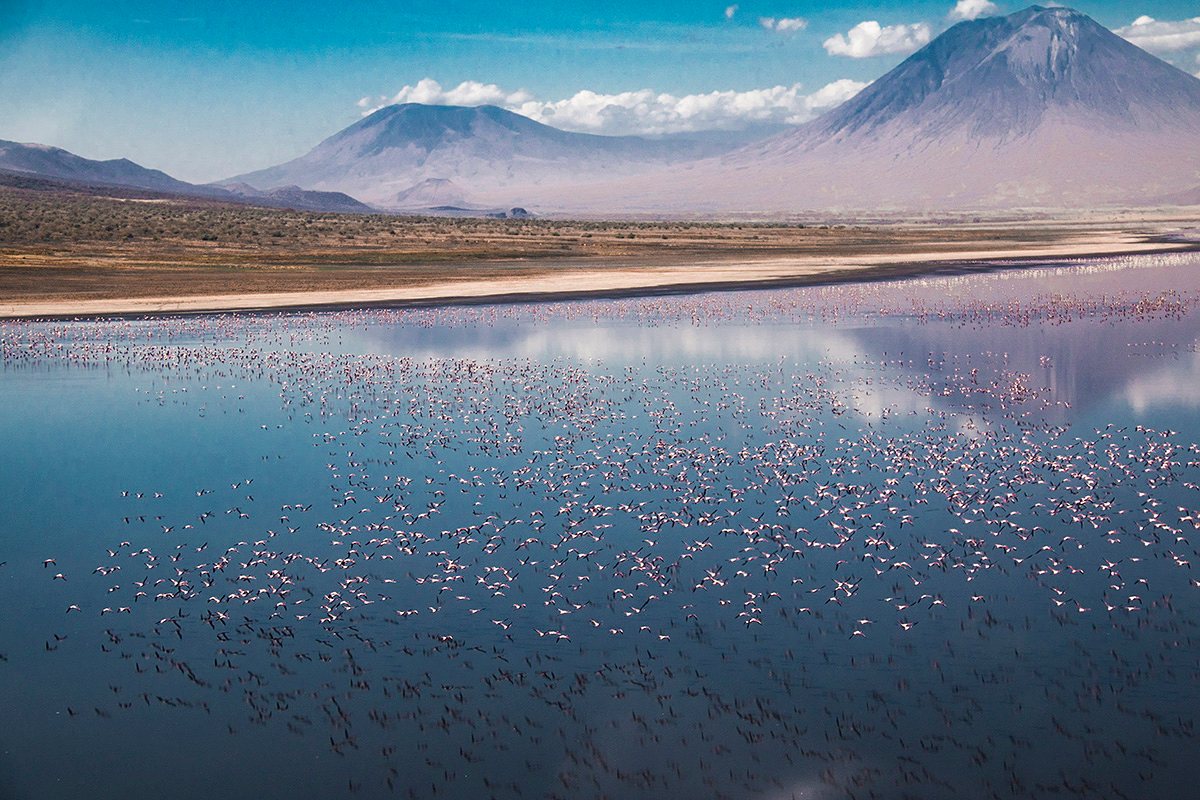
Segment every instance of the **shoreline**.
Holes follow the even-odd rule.
[[[558,272],[553,269],[525,276],[448,279],[413,285],[362,289],[93,299],[59,299],[18,303],[0,303],[0,320],[120,319],[186,315],[481,305],[692,294],[713,291],[742,291],[875,282],[942,275],[958,275],[1053,265],[1053,261],[1143,255],[1200,252],[1200,243],[1157,236],[1112,235],[1108,237],[1038,247],[911,253],[900,256],[829,256],[693,259],[674,264],[658,262],[642,267],[597,263],[583,269]]]

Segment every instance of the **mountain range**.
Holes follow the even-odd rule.
[[[285,186],[262,190],[246,185],[231,184],[227,186],[195,185],[176,179],[161,171],[141,166],[127,159],[103,160],[87,159],[59,148],[36,144],[25,144],[0,140],[0,171],[9,175],[11,185],[13,178],[36,178],[38,188],[83,191],[94,194],[103,194],[115,189],[142,190],[151,194],[262,206],[333,212],[371,212],[370,207],[342,193],[309,191],[295,186]]]
[[[396,211],[529,208],[541,213],[616,215],[642,213],[663,215],[1105,207],[1200,202],[1200,80],[1145,52],[1075,10],[1035,6],[1010,15],[958,23],[842,105],[811,122],[748,141],[749,135],[679,134],[667,137],[601,136],[563,131],[494,106],[463,107],[404,104],[380,108],[294,160],[207,186],[194,186],[125,160],[90,161],[55,148],[0,142],[0,170],[258,204],[357,212],[372,207]]]
[[[126,159],[98,161],[84,158],[59,148],[37,144],[25,144],[0,140],[0,169],[16,173],[24,173],[41,177],[85,184],[120,186],[170,193],[184,193],[198,188],[174,178],[161,171],[146,168]]]

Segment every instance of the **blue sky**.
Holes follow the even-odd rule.
[[[214,180],[295,157],[376,105],[398,99],[494,101],[564,127],[610,133],[653,133],[803,119],[819,112],[895,65],[918,44],[949,26],[955,1],[850,3],[773,0],[736,0],[708,4],[691,0],[612,0],[582,3],[474,1],[364,3],[299,0],[260,2],[141,0],[0,0],[0,138],[54,144],[92,158],[127,157],[192,181]],[[1127,28],[1137,17],[1152,17],[1154,38],[1145,39],[1158,55],[1195,74],[1200,68],[1200,5],[1179,0],[1082,0],[1074,5],[1112,29]],[[1012,12],[1027,4],[963,0],[966,14]]]

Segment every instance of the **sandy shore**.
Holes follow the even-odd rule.
[[[557,270],[552,267],[538,273],[507,277],[445,279],[416,285],[340,290],[96,299],[70,299],[35,302],[0,302],[0,318],[53,318],[103,316],[126,316],[233,311],[432,305],[585,297],[640,295],[725,289],[841,283],[913,276],[951,271],[962,272],[1031,266],[1058,258],[1195,250],[1196,244],[1155,241],[1124,233],[1109,233],[1033,247],[907,253],[903,255],[811,256],[701,259],[675,264],[658,263],[642,267],[596,263],[581,269]]]

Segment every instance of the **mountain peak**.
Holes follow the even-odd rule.
[[[1086,15],[1068,8],[1047,8],[1036,6],[1007,18],[1014,31],[992,54],[992,59],[1003,53],[1012,71],[1034,79],[1057,80],[1066,75],[1082,44],[1090,38],[1100,40],[1115,36]]]
[[[1079,25],[1092,25],[1103,28],[1086,14],[1072,8],[1061,6],[1047,6],[1034,5],[1005,16],[984,17],[960,23],[957,25],[967,25],[990,22],[995,25],[999,20],[1013,30],[1030,29],[1045,29],[1057,31],[1068,38],[1079,35]]]
[[[233,178],[264,189],[292,182],[311,188],[343,191],[389,208],[428,205],[429,198],[467,196],[507,206],[524,201],[525,193],[545,184],[641,172],[691,159],[726,153],[738,145],[730,140],[705,137],[649,139],[631,136],[609,136],[565,131],[495,106],[454,106],[407,103],[383,107],[321,142],[311,152],[284,164]],[[450,177],[454,183],[438,183]]]
[[[710,197],[708,209],[788,212],[837,208],[846,210],[1047,207],[1091,207],[1141,204],[1190,190],[1200,183],[1200,80],[1158,59],[1073,9],[1034,6],[1007,16],[983,18],[954,25],[841,106],[799,128],[694,167],[629,186],[612,181],[587,196],[578,189],[558,202],[565,204],[615,207],[620,198],[637,197],[639,210],[661,210],[681,198]]]
[[[1063,6],[1048,6],[1032,5],[1020,11],[1015,12],[1008,17],[1015,19],[1040,20],[1053,20],[1090,19],[1085,13]]]
[[[362,156],[396,148],[410,148],[427,153],[447,144],[475,137],[539,132],[545,135],[552,135],[559,132],[522,116],[492,105],[472,106],[431,105],[416,103],[405,103],[383,107],[348,128],[332,136],[319,146],[337,147],[344,143],[352,143]]]
[[[1049,117],[1067,115],[1130,127],[1176,123],[1200,104],[1200,81],[1127,42],[1082,13],[1069,8],[1033,6],[1007,16],[983,18],[957,24],[869,86],[861,94],[804,128],[797,142],[880,134],[894,127],[921,128],[932,138],[965,124],[973,136],[1023,137]]]

